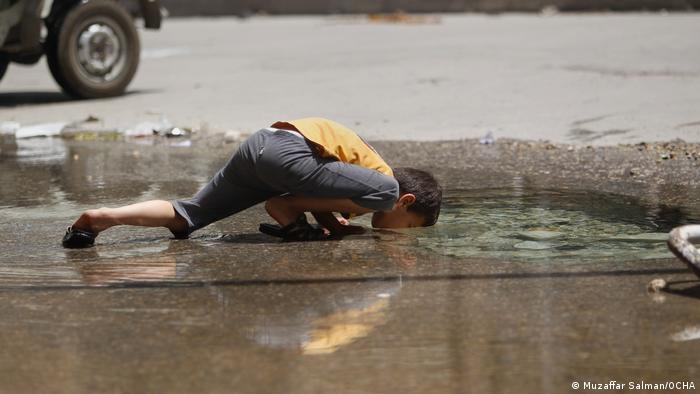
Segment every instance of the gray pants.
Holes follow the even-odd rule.
[[[282,130],[261,129],[243,142],[225,166],[217,172],[210,182],[191,199],[171,201],[177,213],[188,222],[187,232],[176,236],[182,236],[278,195],[288,194],[330,198],[348,198],[360,206],[373,210],[391,210],[399,194],[398,182],[392,177],[371,169],[320,156],[309,142],[298,135]]]

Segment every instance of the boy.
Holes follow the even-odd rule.
[[[75,248],[92,246],[96,236],[107,228],[118,225],[130,225],[168,228],[176,238],[187,238],[193,231],[264,201],[267,212],[280,226],[261,224],[260,231],[289,240],[321,240],[330,235],[342,235],[362,232],[362,227],[350,225],[343,219],[336,218],[333,212],[342,212],[344,216],[373,212],[372,227],[389,228],[431,226],[437,221],[443,191],[433,176],[426,172],[410,168],[391,169],[373,148],[351,130],[333,121],[321,118],[305,118],[296,120],[275,122],[272,126],[259,130],[242,143],[226,165],[192,199],[168,201],[154,200],[116,208],[101,208],[84,212],[67,231],[63,239],[63,247]],[[305,212],[311,212],[322,228],[311,226],[306,220]]]

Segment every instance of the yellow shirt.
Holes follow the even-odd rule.
[[[376,170],[386,175],[393,176],[393,171],[375,150],[353,131],[338,123],[327,119],[315,117],[311,117],[288,121],[276,121],[271,127],[297,130],[307,139],[319,147],[322,155],[328,157],[334,157],[340,161]]]

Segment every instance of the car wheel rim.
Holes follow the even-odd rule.
[[[89,81],[99,84],[110,82],[118,78],[124,67],[126,54],[125,41],[123,32],[119,29],[102,22],[94,22],[86,25],[80,32],[77,37],[77,61],[80,67],[81,72]]]

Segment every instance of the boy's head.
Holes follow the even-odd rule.
[[[372,218],[372,226],[384,228],[419,227],[432,226],[437,220],[439,215],[442,197],[442,189],[435,178],[428,172],[408,167],[394,168],[394,175],[399,185],[399,198],[391,211],[383,211],[375,212]]]

